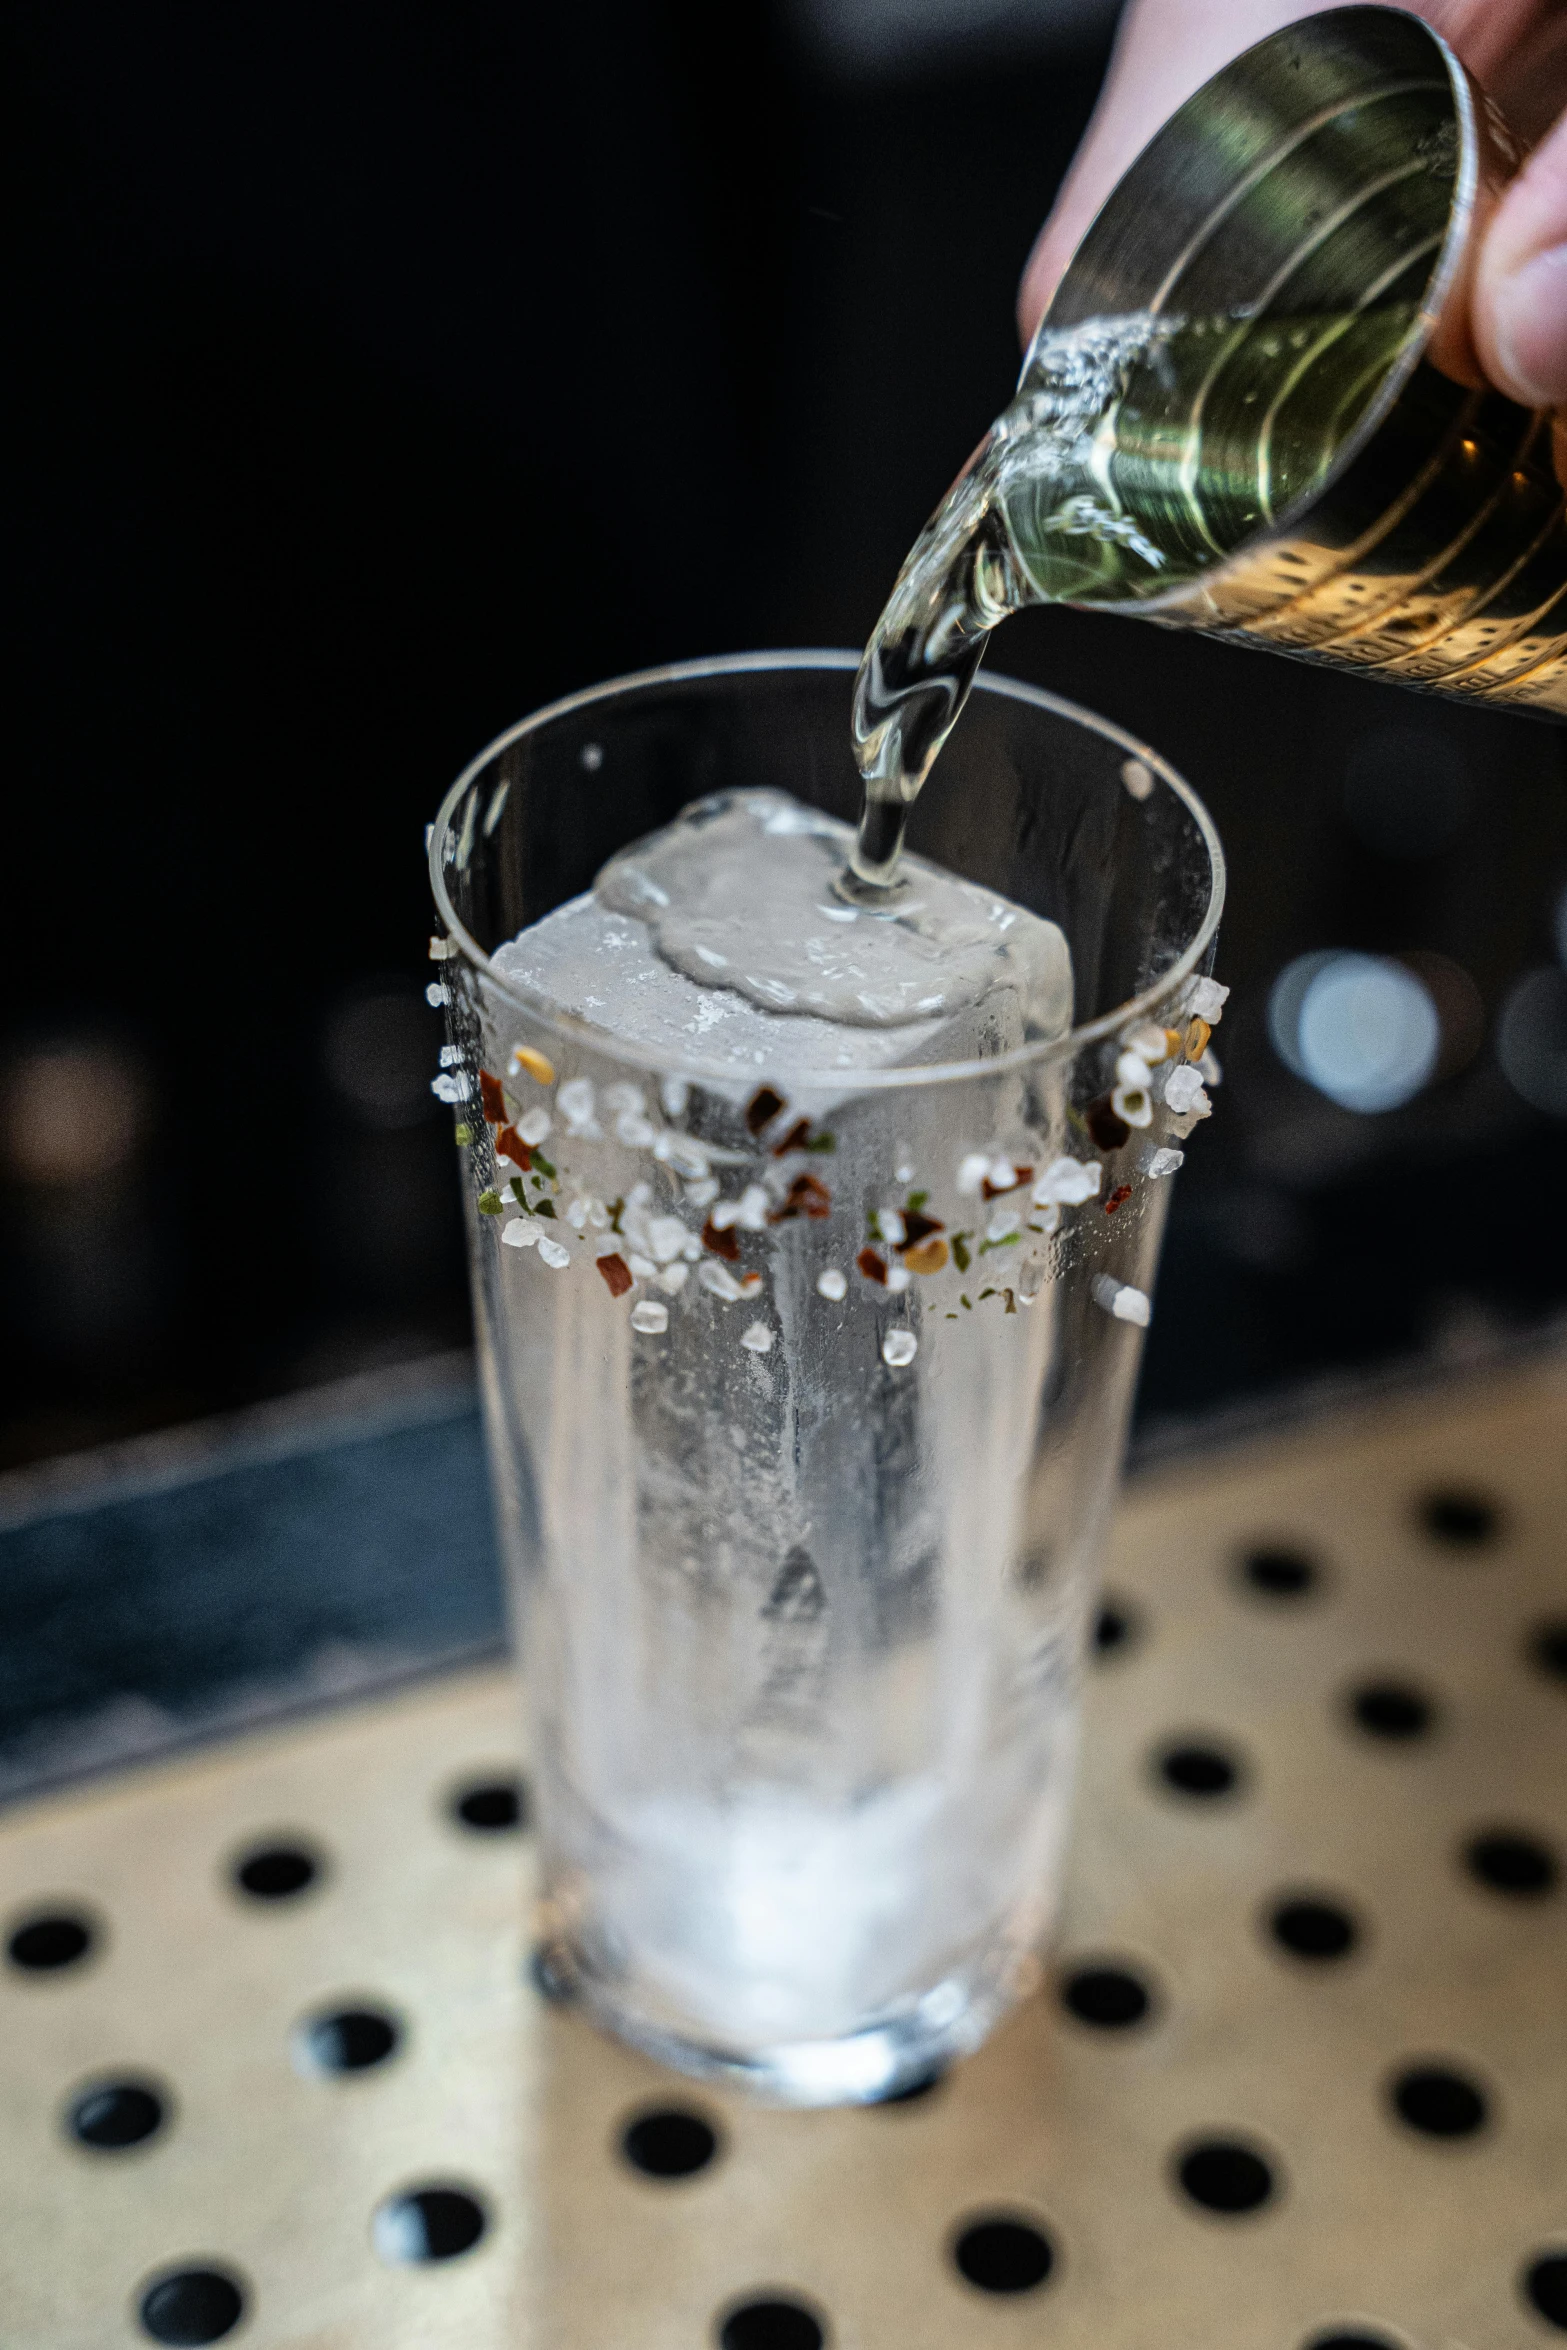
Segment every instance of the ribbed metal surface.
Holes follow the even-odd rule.
[[[887,2109],[804,2115],[758,2110],[698,2092],[614,2046],[525,1986],[515,1833],[461,1822],[452,1799],[516,1768],[510,1689],[497,1673],[458,1678],[12,1814],[0,1838],[4,1926],[24,1958],[70,1945],[41,1921],[79,1919],[95,1940],[75,1961],[0,1969],[0,2335],[9,2350],[98,2350],[155,2339],[200,2340],[241,2301],[234,2340],[324,2349],[708,2350],[734,2309],[770,2299],[802,2314],[732,2329],[733,2350],[795,2350],[815,2320],[835,2350],[1034,2344],[1090,2350],[1294,2350],[1336,2334],[1411,2350],[1539,2350],[1567,2329],[1567,2267],[1537,2271],[1541,2299],[1562,2279],[1559,2326],[1530,2302],[1522,2278],[1567,2245],[1567,1943],[1554,1861],[1567,1842],[1567,1688],[1537,1636],[1567,1618],[1567,1375],[1547,1367],[1475,1390],[1409,1398],[1150,1478],[1122,1508],[1108,1581],[1132,1629],[1096,1671],[1068,1928],[1049,1980],[988,2049],[921,2099]],[[1049,2244],[1050,2274],[1011,2293],[965,2279],[953,2251],[971,2225],[1001,2217]],[[620,2151],[627,2124],[669,2109],[709,2123],[712,2157],[680,2176],[649,2176]],[[317,1871],[298,1891],[242,1892],[231,1871],[259,1851],[302,1851]],[[1042,2260],[1030,2237],[986,2235],[964,2257],[993,2283]],[[1285,1898],[1316,1905],[1293,1925],[1320,1946],[1344,1918],[1355,1940],[1342,1956],[1292,1954],[1269,1923]],[[705,2149],[701,2129],[653,2125],[635,2141],[646,2160],[687,2165]],[[1217,2141],[1239,2151],[1188,2168],[1208,2194],[1267,2193],[1244,2212],[1204,2207],[1179,2183],[1182,2160]],[[1084,2021],[1062,2003],[1063,1982],[1092,1964],[1101,1979],[1075,1994],[1092,2015],[1150,2003],[1140,2021]],[[486,2223],[476,2244],[439,2261],[395,2257],[472,2227],[467,2197]],[[67,2119],[113,2138],[159,2107],[161,2124],[128,2145],[82,2144]],[[377,2051],[379,2017],[400,2037],[383,2059],[334,2073],[320,2059]],[[313,2061],[300,2024],[350,2013],[371,2021],[317,2034]],[[429,2188],[458,2200],[396,2211],[399,2195]],[[250,1873],[265,1888],[291,1875],[276,1858]],[[168,2271],[217,2279],[157,2293]]]

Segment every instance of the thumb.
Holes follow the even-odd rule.
[[[1489,378],[1510,396],[1529,407],[1567,406],[1567,117],[1562,118],[1505,193],[1486,232],[1480,252],[1473,294],[1473,324],[1476,346]]]

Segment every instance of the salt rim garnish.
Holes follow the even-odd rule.
[[[515,1131],[522,1141],[531,1146],[544,1143],[552,1130],[553,1122],[548,1110],[540,1106],[531,1110],[515,1122]]]
[[[572,1262],[572,1252],[563,1242],[546,1234],[541,1234],[538,1243],[538,1250],[541,1261],[553,1269],[562,1270]]]
[[[1205,1090],[1198,1070],[1188,1065],[1183,1065],[1172,1070],[1164,1086],[1164,1098],[1167,1106],[1175,1115],[1192,1115],[1201,1118],[1211,1114],[1212,1105]]]
[[[884,1336],[881,1349],[883,1360],[892,1368],[905,1367],[913,1361],[918,1351],[918,1340],[913,1330],[900,1326],[888,1330]]]
[[[1151,1150],[1141,1171],[1152,1179],[1159,1179],[1173,1174],[1184,1162],[1185,1153],[1180,1149],[1164,1147]]]
[[[1193,977],[1185,992],[1183,1007],[1186,1011],[1214,1025],[1219,1021],[1231,990],[1208,976]]]
[[[848,1285],[846,1278],[842,1271],[835,1267],[828,1267],[819,1274],[816,1283],[818,1294],[832,1302],[840,1302],[846,1297]]]
[[[644,1335],[662,1335],[667,1331],[669,1318],[668,1308],[655,1300],[643,1297],[632,1307],[629,1317],[632,1328]]]
[[[760,1322],[752,1323],[740,1336],[740,1345],[746,1350],[759,1355],[770,1351],[773,1343],[773,1332],[768,1326]]]
[[[537,1245],[541,1237],[540,1228],[537,1221],[527,1216],[506,1223],[501,1229],[500,1238],[503,1244],[520,1249]]]
[[[1034,1206],[1045,1207],[1051,1204],[1078,1205],[1097,1196],[1102,1178],[1102,1164],[1098,1161],[1082,1161],[1064,1155],[1049,1163],[1036,1181],[1031,1195]]]
[[[472,1093],[471,1081],[466,1071],[459,1070],[454,1073],[444,1072],[431,1079],[430,1089],[437,1098],[451,1106],[470,1100]]]
[[[724,1303],[735,1303],[745,1294],[740,1283],[720,1260],[711,1256],[704,1256],[697,1268],[697,1280],[701,1287]]]
[[[1110,1274],[1097,1275],[1092,1286],[1093,1299],[1110,1317],[1141,1327],[1147,1327],[1151,1319],[1151,1303],[1146,1293],[1134,1286],[1120,1283]]]

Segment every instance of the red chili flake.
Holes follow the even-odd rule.
[[[982,1194],[988,1201],[1018,1188],[1032,1180],[1034,1171],[1032,1165],[1016,1166],[1014,1183],[999,1187],[992,1184],[987,1175],[982,1184]]]
[[[1123,1146],[1130,1137],[1131,1127],[1114,1110],[1109,1095],[1104,1095],[1090,1105],[1085,1114],[1087,1127],[1093,1141],[1103,1150],[1114,1151]]]
[[[498,1129],[495,1138],[496,1153],[509,1159],[525,1172],[530,1171],[533,1163],[531,1149],[520,1137],[510,1124],[501,1124]]]
[[[748,1129],[753,1136],[758,1136],[786,1106],[784,1098],[772,1087],[764,1085],[755,1093],[746,1107],[745,1120]]]
[[[1124,1202],[1131,1197],[1132,1187],[1128,1184],[1123,1184],[1111,1193],[1103,1204],[1105,1215],[1113,1215]]]
[[[701,1237],[703,1244],[709,1251],[730,1262],[738,1261],[740,1253],[740,1243],[738,1234],[733,1227],[718,1229],[710,1219],[703,1226]]]
[[[500,1081],[487,1072],[481,1069],[478,1074],[479,1089],[484,1118],[490,1125],[499,1125],[505,1122],[506,1116],[504,1093]]]
[[[612,1252],[595,1259],[597,1267],[613,1297],[622,1297],[633,1285],[633,1277],[627,1265],[618,1253]]]
[[[944,1221],[929,1216],[919,1211],[904,1210],[906,1236],[904,1242],[900,1244],[900,1254],[916,1247],[928,1238],[945,1230]]]
[[[768,1221],[775,1224],[790,1220],[802,1214],[813,1220],[827,1219],[831,1213],[831,1195],[826,1186],[810,1173],[802,1173],[794,1179],[782,1204],[769,1215]]]
[[[856,1260],[858,1268],[864,1277],[879,1284],[885,1285],[887,1272],[885,1263],[875,1250],[868,1246],[860,1251]]]
[[[772,1156],[781,1157],[793,1151],[809,1148],[810,1121],[802,1116],[791,1126],[779,1141],[772,1146]]]

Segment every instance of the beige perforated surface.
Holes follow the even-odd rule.
[[[1465,1866],[1469,1841],[1495,1828],[1567,1850],[1567,1684],[1528,1659],[1533,1629],[1567,1613],[1567,1375],[1551,1367],[1373,1408],[1145,1480],[1122,1507],[1107,1580],[1138,1628],[1096,1671],[1062,1970],[1095,1957],[1137,1973],[1154,1997],[1147,2021],[1114,2031],[1064,2013],[1054,1976],[985,2050],[922,2100],[878,2110],[786,2115],[699,2092],[609,2042],[526,1987],[518,1837],[459,1827],[451,1792],[515,1766],[512,1693],[502,1674],[464,1676],[10,1814],[0,1834],[0,1896],[7,1932],[39,1912],[90,1914],[100,1939],[74,1966],[0,1969],[0,2340],[7,2350],[101,2350],[147,2342],[137,2311],[148,2279],[185,2266],[231,2273],[246,2297],[233,2342],[330,2350],[711,2350],[724,2313],[768,2293],[817,2311],[832,2350],[1294,2350],[1335,2329],[1412,2350],[1538,2350],[1567,2335],[1529,2305],[1520,2276],[1567,2237],[1567,1894],[1499,1892]],[[490,2221],[473,2250],[421,2266],[381,2258],[372,2216],[389,2195],[431,2183],[472,2192]],[[290,2051],[302,2015],[356,2005],[395,2013],[406,2036],[391,2059],[351,2077],[311,2077]],[[1004,2296],[964,2281],[951,2247],[974,2217],[1000,2212],[1032,2222],[1056,2254],[1042,2285]],[[110,2077],[151,2083],[169,2104],[164,2127],[126,2151],[89,2151],[63,2120],[82,2085]],[[709,2116],[721,2139],[715,2160],[685,2180],[649,2179],[617,2151],[628,2118],[667,2104]],[[1271,2165],[1275,2191],[1246,2215],[1219,2216],[1181,2191],[1173,2165],[1196,2139],[1241,2141]],[[1416,2062],[1461,2076],[1486,2100],[1480,2129],[1441,2139],[1397,2118],[1388,2084]],[[1312,1962],[1287,1954],[1265,1922],[1283,1892],[1324,1895],[1362,1929],[1348,1957]],[[265,1903],[231,1889],[233,1856],[269,1839],[308,1844],[325,1864],[307,1891]],[[1503,1515],[1492,1540],[1452,1545],[1424,1530],[1421,1498],[1456,1486],[1493,1496]],[[1229,1755],[1240,1777],[1227,1795],[1179,1795],[1150,1760],[1175,1740]],[[1429,1701],[1430,1730],[1396,1739],[1360,1729],[1347,1700],[1373,1680]],[[1320,1570],[1305,1596],[1264,1597],[1236,1569],[1260,1545],[1304,1553]]]

